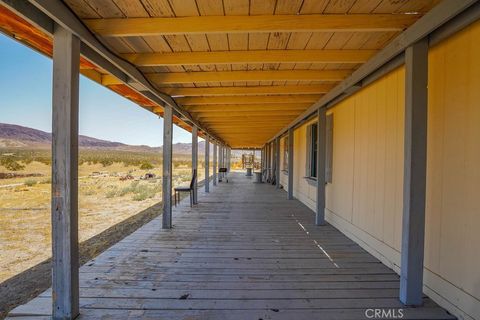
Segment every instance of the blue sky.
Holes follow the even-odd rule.
[[[51,116],[52,60],[5,36],[0,33],[0,122],[20,125],[51,132]],[[160,146],[162,142],[163,120],[130,101],[82,76],[80,76],[80,134],[107,140],[139,145]],[[174,126],[174,142],[191,142],[191,134],[181,128]]]

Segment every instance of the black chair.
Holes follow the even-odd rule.
[[[224,167],[220,167],[222,168],[219,168],[220,177],[219,178],[219,182],[222,182],[223,178],[222,179],[222,174],[228,184],[228,178],[227,173],[228,175],[228,169]]]
[[[193,171],[193,175],[190,184],[190,186],[182,186],[174,188],[175,206],[177,206],[177,193],[178,195],[178,202],[180,202],[180,193],[183,192],[189,192],[190,194],[190,205],[192,208],[193,204],[193,193],[197,176],[197,171],[195,168]]]

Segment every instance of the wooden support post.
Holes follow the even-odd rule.
[[[223,152],[223,147],[220,143],[219,148],[218,160],[219,168],[222,168],[223,166],[222,160]],[[219,172],[218,174],[218,178],[219,182],[222,181],[223,175],[223,174]]]
[[[264,170],[267,170],[267,145],[265,145],[263,151],[263,162]]]
[[[267,143],[266,146],[266,161],[267,177],[267,181],[270,181],[271,175],[270,158],[270,143]]]
[[[316,214],[315,221],[316,225],[325,225],[325,193],[326,177],[325,173],[326,165],[326,108],[319,108],[318,111],[317,140],[317,191]]]
[[[163,147],[163,161],[162,190],[163,211],[162,222],[162,229],[170,229],[172,226],[172,156],[173,121],[173,111],[171,105],[165,105],[164,110]]]
[[[213,185],[216,186],[217,184],[217,170],[218,172],[217,165],[217,142],[214,142],[213,147]]]
[[[229,173],[230,171],[230,147],[227,147],[227,156],[226,154],[227,160],[227,169]]]
[[[265,146],[263,146],[261,150],[260,157],[260,168],[261,166],[262,178],[263,176],[263,172],[265,168],[265,163],[264,165],[265,161],[264,162],[265,154]]]
[[[193,191],[193,204],[197,204],[198,202],[198,197],[197,182],[199,173],[198,172],[198,128],[194,126],[192,128],[192,176],[193,174],[194,169],[195,170],[197,174],[197,178],[194,182]]]
[[[272,154],[271,159],[272,157],[271,161],[272,175],[271,173],[272,178],[272,182],[275,181],[276,177],[276,146],[275,141],[273,141],[270,143],[271,145]]]
[[[293,187],[294,179],[293,175],[294,167],[293,163],[294,159],[294,131],[291,127],[288,131],[288,197],[289,201],[294,199]]]
[[[405,52],[406,79],[405,92],[405,120],[404,143],[404,168],[403,213],[400,287],[400,301],[407,305],[422,305],[424,248],[425,216],[426,178],[427,132],[427,110],[428,92],[427,88],[428,78],[428,41],[424,39],[408,47]]]
[[[276,159],[275,161],[276,163],[275,170],[276,168],[276,175],[275,173],[276,179],[276,189],[280,189],[281,184],[280,183],[280,139],[278,136],[275,140]]]
[[[80,41],[74,34],[55,24],[53,47],[53,77],[52,116],[52,197],[51,202],[52,240],[52,310],[53,319],[73,319],[79,315],[79,264],[78,241],[78,125]]]
[[[210,161],[210,157],[209,152],[210,154],[210,149],[209,136],[207,135],[205,139],[205,165],[204,163],[205,169],[205,192],[207,193],[209,192],[210,176],[209,171]]]
[[[231,149],[232,148],[228,147],[227,156],[227,160],[228,166],[227,164],[228,172],[230,172],[231,168]]]
[[[274,152],[273,157],[273,175],[275,179],[276,182],[278,178],[277,172],[277,168],[279,165],[279,163],[277,161],[277,153],[278,153],[276,140],[273,140],[272,143]]]

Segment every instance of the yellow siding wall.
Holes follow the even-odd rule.
[[[425,293],[461,318],[480,320],[480,42],[480,21],[429,50],[429,101],[425,273]],[[327,221],[356,241],[390,267],[399,273],[401,244],[403,175],[404,67],[395,70],[349,98],[341,102],[329,111],[334,114],[333,145],[333,182],[327,185]],[[315,186],[308,183],[305,178],[306,154],[306,124],[295,130],[294,167],[294,196],[315,211]],[[287,175],[282,173],[281,182],[286,189]]]
[[[333,114],[333,170],[332,183],[327,185],[327,210],[326,215],[328,220],[371,250],[392,268],[398,267],[401,242],[402,195],[403,187],[403,141],[404,69],[400,67],[351,97],[341,102],[329,111]]]
[[[426,279],[432,291],[447,294],[446,298],[459,306],[468,314],[480,319],[480,97],[480,21],[431,49],[429,55],[429,117],[428,140],[426,244],[425,266],[430,272],[426,272]]]

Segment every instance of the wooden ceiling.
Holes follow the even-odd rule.
[[[160,91],[170,95],[195,118],[232,147],[259,147],[377,52],[396,36],[434,6],[440,0],[65,0],[65,2],[96,36],[115,53],[137,66]],[[119,80],[105,74],[100,81],[110,87],[121,84]]]

